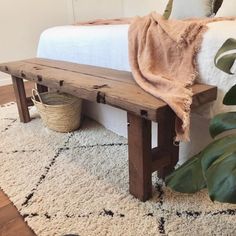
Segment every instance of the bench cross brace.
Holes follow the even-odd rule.
[[[135,115],[131,113],[128,113],[128,144],[129,152],[128,150],[129,158],[129,189],[131,194],[142,201],[148,200],[152,195],[152,173],[158,170],[158,175],[160,178],[164,178],[174,170],[174,168],[178,161],[179,155],[179,146],[174,145],[175,129],[175,114],[168,108],[166,111],[166,118],[159,122],[158,127],[158,147],[151,149],[151,121],[145,119],[141,117]]]

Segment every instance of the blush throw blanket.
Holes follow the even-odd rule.
[[[197,20],[180,21],[174,20],[166,20],[156,13],[152,13],[144,17],[137,17],[130,26],[129,33],[129,56],[131,69],[134,77],[139,86],[152,95],[161,99],[169,105],[177,115],[176,124],[176,141],[189,141],[190,112],[190,107],[192,103],[192,93],[191,86],[194,82],[197,76],[196,57],[201,45],[203,34],[207,28],[205,22]]]
[[[192,92],[191,88],[198,74],[196,59],[198,52],[200,49],[204,33],[207,29],[207,23],[227,19],[223,18],[194,19],[182,20],[166,20],[160,15],[154,12],[144,17],[138,17],[131,19],[98,20],[96,21],[81,23],[78,25],[83,25],[130,24],[129,33],[129,59],[132,72],[135,80],[139,86],[152,95],[165,101],[173,110],[177,114],[176,123],[176,141],[189,141],[190,109],[192,102]],[[227,18],[231,20],[232,18]]]

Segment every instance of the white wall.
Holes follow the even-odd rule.
[[[126,16],[144,15],[155,10],[162,12],[167,4],[168,0],[16,0],[0,0],[0,63],[3,62],[16,60],[33,57],[36,55],[37,46],[40,34],[45,29],[54,26],[72,23],[74,19],[77,21],[83,21],[100,18],[113,18]],[[0,85],[6,82],[10,81],[6,79],[6,75],[0,73]]]
[[[46,28],[58,25],[68,24],[73,21],[72,0],[4,0],[0,0],[0,62],[3,62],[21,59],[35,57],[37,48],[38,40],[41,33]],[[4,74],[0,74],[0,84],[6,82]]]
[[[84,21],[96,19],[101,18],[112,18],[123,17],[124,12],[123,1],[124,0],[73,0],[75,17],[77,21]]]
[[[87,20],[99,18],[110,18],[126,16],[141,15],[146,14],[153,10],[160,9],[162,10],[168,0],[89,0],[10,0],[0,0],[0,62],[4,61],[21,59],[35,56],[38,40],[41,32],[45,29],[52,26],[67,24],[73,22],[73,12],[77,20]],[[71,8],[74,3],[74,10]]]
[[[168,0],[123,0],[124,8],[124,16],[127,17],[139,15],[145,15],[153,11],[156,11],[162,14],[165,9],[166,5],[168,2]]]
[[[84,21],[96,19],[101,18],[106,18],[127,17],[139,15],[144,15],[149,13],[152,11],[157,11],[163,13],[165,7],[169,0],[73,0],[74,10],[75,17],[77,21]]]
[[[35,56],[38,40],[41,32],[45,29],[52,26],[64,24],[68,24],[70,19],[69,15],[68,4],[68,0],[8,0],[0,0],[0,46],[0,61],[4,61],[11,60],[20,59],[32,56]]]

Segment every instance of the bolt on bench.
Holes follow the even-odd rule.
[[[30,99],[26,98],[23,79],[32,81],[36,83],[40,92],[47,91],[47,88],[51,88],[61,92],[69,93],[80,98],[99,103],[107,104],[127,111],[128,121],[128,133],[129,177],[129,190],[131,194],[142,201],[148,200],[152,195],[152,173],[158,171],[159,177],[163,178],[174,170],[179,158],[179,147],[174,145],[173,142],[175,135],[175,115],[171,109],[165,103],[142,90],[135,82],[130,72],[119,71],[110,69],[59,61],[36,58],[32,59],[0,64],[0,71],[10,74],[12,78],[19,114],[21,122],[28,123],[30,119],[28,108],[32,103]],[[192,109],[201,105],[215,100],[217,96],[217,88],[207,85],[197,84],[193,86],[194,95]],[[158,142],[157,147],[152,149],[151,144],[151,121],[158,122]]]

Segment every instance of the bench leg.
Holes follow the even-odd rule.
[[[161,166],[159,170],[158,168],[158,177],[163,179],[172,172],[173,172],[176,165],[179,159],[179,146],[174,144],[174,139],[176,135],[175,128],[175,122],[176,116],[172,110],[168,109],[165,114],[163,119],[158,123],[158,146],[157,151],[158,149],[160,153],[166,153],[167,156],[165,157],[167,161],[168,165]]]
[[[20,121],[24,123],[28,123],[30,121],[30,117],[28,108],[28,104],[25,91],[24,83],[23,79],[12,76],[12,79],[14,91],[16,99],[16,101],[18,109],[20,120]]]
[[[142,201],[148,200],[152,195],[152,172],[151,165],[152,161],[151,152],[151,121],[142,118],[128,112],[128,144],[129,152],[128,150],[129,158],[129,189],[131,194]]]

